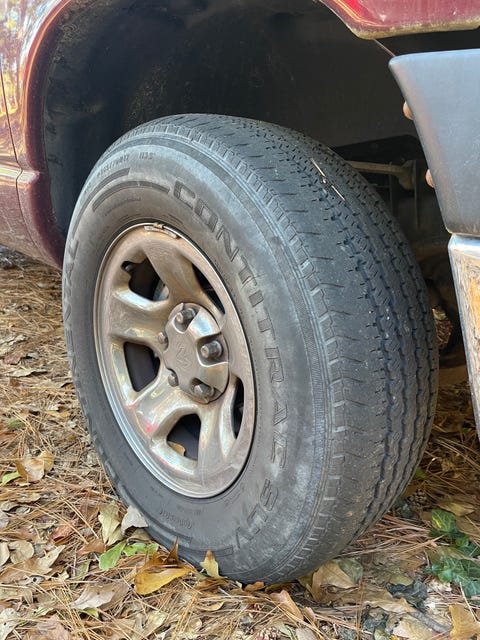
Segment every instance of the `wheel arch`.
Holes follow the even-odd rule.
[[[35,120],[27,147],[32,166],[39,167],[41,178],[49,187],[54,219],[62,237],[66,235],[76,198],[94,163],[112,142],[132,127],[160,116],[186,112],[223,113],[265,120],[300,130],[334,147],[377,138],[414,133],[411,125],[402,116],[399,107],[400,93],[387,69],[388,54],[374,42],[360,40],[325,6],[302,0],[292,9],[287,0],[279,0],[263,5],[256,0],[231,5],[203,0],[186,0],[161,3],[144,0],[111,0],[103,2],[60,3],[30,62],[26,101]],[[40,206],[40,198],[29,205],[33,208]],[[45,210],[45,188],[41,208]]]

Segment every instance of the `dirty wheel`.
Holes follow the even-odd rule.
[[[298,134],[269,124],[229,117],[200,115],[168,117],[137,128],[112,146],[98,162],[80,195],[68,236],[64,271],[64,309],[67,343],[77,391],[94,443],[120,495],[145,515],[151,535],[168,546],[178,536],[182,555],[197,563],[209,548],[213,551],[223,572],[243,581],[288,579],[305,573],[341,550],[388,508],[416,469],[428,433],[435,402],[437,368],[434,329],[422,278],[400,231],[368,184],[330,150]]]

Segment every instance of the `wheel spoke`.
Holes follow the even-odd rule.
[[[139,426],[144,437],[150,440],[165,441],[173,427],[183,416],[196,413],[197,403],[176,387],[170,387],[166,379],[154,382],[138,394],[133,391],[127,402],[127,411],[134,416],[136,422]]]
[[[117,288],[113,291],[108,301],[108,312],[106,316],[108,324],[107,331],[112,337],[121,338],[122,340],[146,344],[154,350],[158,350],[158,335],[166,323],[172,306],[168,300],[158,302],[149,300],[131,291],[127,286]]]
[[[168,289],[172,307],[182,302],[195,302],[209,308],[214,307],[213,303],[205,293],[196,275],[191,261],[181,249],[182,245],[176,239],[165,236],[159,244],[147,244],[144,248],[147,256],[157,273]]]
[[[228,386],[222,397],[214,403],[204,406],[200,412],[201,422],[201,427],[198,454],[198,473],[200,481],[211,475],[213,470],[224,465],[236,441],[233,431],[233,404],[235,396],[235,386],[232,382]]]
[[[245,349],[234,349],[230,348],[229,353],[229,372],[244,382],[243,379],[250,368],[250,361],[248,351]],[[231,313],[225,313],[219,323],[221,331],[226,341],[230,345],[235,345],[237,342],[237,336],[241,330],[241,326],[235,318],[233,318]]]

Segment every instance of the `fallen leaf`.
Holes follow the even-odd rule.
[[[282,590],[282,591],[278,593],[274,593],[270,594],[271,599],[278,603],[283,610],[288,612],[300,620],[303,620],[303,616],[300,610],[297,606],[292,599],[290,595],[286,590]]]
[[[143,630],[144,637],[149,637],[160,628],[168,617],[168,613],[161,611],[153,611],[148,615],[146,623]]]
[[[23,495],[15,495],[15,499],[16,503],[23,504],[30,504],[36,502],[41,499],[42,495],[39,491],[32,491],[26,488],[22,494]],[[14,506],[18,506],[17,504]]]
[[[63,540],[70,536],[75,530],[73,524],[64,524],[58,526],[52,531],[51,538],[55,541],[59,540]]]
[[[172,547],[169,552],[167,557],[165,561],[165,564],[175,564],[179,562],[178,551],[178,539],[177,537]]]
[[[0,530],[4,529],[8,526],[9,522],[9,518],[5,511],[1,510],[0,513]]]
[[[146,555],[150,557],[158,550],[159,546],[157,543],[136,542],[126,546],[123,550],[123,554],[128,557],[133,555],[140,554]]]
[[[39,460],[43,460],[44,464],[45,472],[48,472],[52,470],[54,465],[54,457],[52,453],[48,451],[44,450],[39,454],[38,458]]]
[[[125,534],[126,530],[132,527],[141,528],[145,528],[149,526],[145,519],[139,511],[133,506],[129,506],[126,513],[122,520],[121,525],[121,530],[122,534]]]
[[[14,628],[20,624],[21,620],[20,614],[12,608],[7,608],[0,612],[0,640],[5,640],[10,633]]]
[[[4,565],[8,560],[10,556],[10,554],[9,545],[5,542],[0,542],[0,567]]]
[[[0,582],[6,584],[17,582],[29,577],[47,575],[65,546],[61,545],[48,552],[43,557],[33,557],[28,560],[9,566],[0,573]]]
[[[92,553],[104,553],[106,549],[105,543],[101,539],[97,538],[82,546],[79,551],[79,555],[86,555]]]
[[[197,608],[201,611],[207,611],[211,612],[220,610],[223,606],[224,605],[224,601],[220,600],[220,601],[213,603],[209,605],[205,604],[201,604],[197,605]]]
[[[317,637],[315,633],[310,629],[306,627],[302,627],[304,628],[299,628],[295,630],[297,640],[317,640]]]
[[[7,512],[18,506],[16,502],[11,501],[7,500],[2,500],[4,501],[0,501],[0,510],[4,512]]]
[[[13,472],[5,473],[2,477],[2,479],[0,483],[0,486],[4,486],[10,482],[20,477],[20,472],[17,471]]]
[[[346,590],[340,593],[333,595],[331,599],[336,605],[343,604],[357,604],[360,597],[362,598],[362,602],[373,608],[380,608],[387,612],[403,614],[415,612],[415,608],[409,604],[404,598],[396,598],[390,594],[387,590],[381,587],[371,586],[366,586],[360,594],[358,589]]]
[[[54,615],[48,620],[39,623],[26,635],[26,640],[70,640],[71,635],[67,629],[62,625],[58,616]]]
[[[212,551],[208,550],[205,557],[204,561],[200,562],[200,566],[206,571],[207,575],[213,578],[218,579],[222,579],[219,573],[219,569],[218,564],[216,560]]]
[[[350,589],[356,587],[356,583],[341,569],[337,561],[331,561],[322,565],[313,573],[312,580],[312,594],[315,598],[314,592],[319,588],[325,586],[333,586],[342,589]]]
[[[21,587],[16,586],[12,586],[8,587],[0,586],[0,601],[11,601],[15,600],[22,601],[29,603],[33,602],[33,593],[31,589],[29,589],[22,585]]]
[[[480,623],[469,609],[459,604],[448,606],[452,618],[453,626],[450,637],[459,640],[467,640],[476,635],[476,634],[480,634]]]
[[[134,577],[135,589],[138,594],[143,595],[147,595],[161,588],[175,579],[183,576],[190,572],[190,568],[186,566],[180,567],[172,567],[159,570],[154,567],[147,568],[143,567]]]
[[[265,587],[265,583],[260,581],[258,581],[252,584],[247,584],[244,589],[247,592],[256,592],[263,589]]]
[[[29,542],[25,540],[18,540],[9,543],[10,553],[10,557],[12,564],[16,564],[27,560],[33,557],[34,553],[34,549],[33,545]]]
[[[42,479],[46,472],[50,471],[53,467],[54,461],[53,455],[47,451],[43,451],[37,457],[33,458],[28,456],[15,462],[18,472],[22,478],[29,482],[37,482]]]
[[[421,622],[410,615],[406,615],[400,619],[393,629],[393,635],[410,640],[431,640],[434,633],[431,629]]]
[[[101,608],[102,610],[106,610],[112,607],[120,601],[126,594],[129,588],[126,583],[118,583],[100,584],[96,583],[86,585],[79,597],[69,605],[72,609],[85,610]]]
[[[27,377],[31,375],[38,374],[46,373],[47,371],[46,369],[18,367],[15,371],[9,373],[9,378],[16,378]]]
[[[316,626],[317,622],[316,616],[312,608],[308,607],[304,607],[303,610],[304,617],[312,624]]]
[[[467,501],[455,499],[450,495],[446,495],[437,500],[437,506],[440,508],[450,512],[457,516],[464,516],[469,514],[475,511],[476,506]]]
[[[105,504],[100,507],[98,518],[102,526],[102,538],[106,545],[112,545],[119,541],[123,535],[120,526],[120,522],[118,519],[118,507],[114,504]]]
[[[99,568],[102,570],[107,570],[112,568],[116,565],[120,558],[122,552],[126,545],[126,541],[121,541],[107,551],[100,555],[99,560]]]
[[[15,349],[11,352],[4,358],[4,362],[9,365],[17,365],[26,355],[25,349],[19,347]]]

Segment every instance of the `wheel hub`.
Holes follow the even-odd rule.
[[[169,381],[170,386],[179,386],[182,391],[202,403],[206,404],[218,398],[225,390],[229,379],[228,352],[226,342],[214,317],[204,308],[197,304],[186,304],[182,303],[172,310],[162,335],[162,340],[167,346],[163,355],[164,364],[170,372]]]

